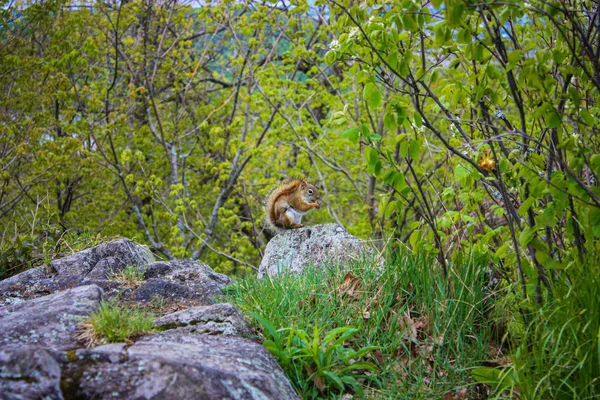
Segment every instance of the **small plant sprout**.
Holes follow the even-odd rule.
[[[144,272],[137,267],[132,265],[129,265],[117,272],[111,273],[108,277],[108,279],[118,282],[126,286],[131,287],[137,287],[144,279]]]

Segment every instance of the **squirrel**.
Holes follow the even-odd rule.
[[[269,196],[266,205],[267,217],[270,223],[277,228],[290,229],[302,228],[301,219],[310,209],[320,207],[318,200],[320,197],[318,190],[313,184],[303,179],[294,179],[283,184],[273,190]]]

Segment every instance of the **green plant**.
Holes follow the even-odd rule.
[[[144,272],[137,267],[132,265],[125,266],[125,268],[113,273],[109,274],[108,279],[119,282],[127,286],[131,287],[135,287],[139,285],[144,279]]]
[[[356,372],[368,371],[373,372],[377,371],[377,366],[371,362],[359,361],[365,356],[379,348],[375,346],[367,346],[354,350],[344,346],[346,341],[350,340],[357,334],[358,330],[352,327],[341,327],[326,331],[314,325],[312,338],[305,330],[292,328],[275,329],[267,320],[252,312],[253,317],[261,324],[268,338],[263,344],[276,358],[289,377],[292,377],[292,382],[305,398],[317,398],[333,392],[344,392],[348,386],[363,398],[364,394],[358,382],[360,378],[377,382],[376,375],[360,374]]]
[[[97,311],[90,315],[88,319],[81,324],[83,329],[78,338],[85,343],[89,347],[99,343],[113,343],[117,342],[130,341],[137,336],[153,331],[154,316],[139,308],[135,307],[120,305],[114,300],[102,301]]]
[[[416,256],[406,251],[387,255],[383,265],[366,260],[345,265],[332,265],[306,269],[302,275],[281,274],[271,279],[258,280],[254,278],[238,279],[226,289],[226,300],[235,304],[248,316],[257,315],[266,320],[273,329],[257,324],[267,339],[275,342],[272,330],[277,331],[280,338],[279,353],[286,355],[288,338],[297,336],[293,329],[307,332],[308,343],[315,339],[314,328],[319,328],[319,343],[324,344],[323,336],[341,327],[351,327],[356,330],[345,346],[354,351],[373,346],[380,348],[364,355],[364,361],[375,362],[379,367],[377,375],[382,387],[369,386],[370,381],[357,380],[368,398],[441,398],[451,391],[467,389],[469,398],[477,398],[479,389],[469,372],[489,358],[502,359],[506,350],[495,340],[494,325],[486,316],[490,301],[490,292],[485,290],[489,260],[474,252],[458,259],[449,270],[452,278],[449,286],[441,270],[432,266],[432,255],[423,253]],[[291,382],[302,381],[300,371],[283,366]],[[314,382],[299,389],[301,396],[311,396],[303,390],[314,391]],[[339,390],[332,383],[332,396]],[[300,344],[292,342],[291,347],[300,348]]]
[[[492,386],[496,396],[504,398],[507,394],[525,399],[555,398],[574,399],[588,399],[600,397],[600,269],[597,262],[587,262],[566,271],[570,274],[569,279],[557,279],[553,280],[555,292],[551,299],[546,300],[543,306],[537,307],[535,303],[520,305],[531,310],[528,314],[530,321],[520,335],[511,335],[514,346],[511,352],[512,363],[500,368],[477,368],[472,371],[473,377],[478,381]]]

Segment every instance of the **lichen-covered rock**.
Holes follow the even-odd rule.
[[[231,283],[231,279],[225,275],[216,272],[207,265],[199,262],[188,260],[175,260],[166,262],[156,262],[148,265],[144,273],[145,279],[154,278],[158,278],[165,281],[180,283],[192,288],[196,288],[200,287],[204,290],[208,290],[217,293],[224,287]]]
[[[18,303],[23,301],[30,297],[31,292],[36,290],[38,283],[49,276],[49,272],[46,266],[39,266],[0,281],[0,306]]]
[[[266,275],[273,276],[282,272],[301,273],[307,266],[312,265],[318,268],[328,263],[345,263],[366,258],[380,262],[380,258],[366,242],[348,233],[345,228],[338,224],[326,224],[322,225],[308,226],[297,229],[288,230],[275,236],[267,245],[259,269],[258,277],[262,278]]]
[[[253,335],[252,329],[238,309],[230,303],[223,303],[209,306],[203,306],[195,307],[165,315],[155,321],[155,326],[161,329],[173,329],[178,328],[179,331],[200,334],[235,336],[248,336]]]
[[[79,347],[74,337],[78,329],[78,323],[98,308],[102,295],[102,291],[97,285],[89,285],[71,289],[0,308],[0,347],[9,344],[38,344],[53,352],[60,352]]]
[[[154,262],[154,258],[147,248],[125,239],[115,241],[88,249],[54,261],[50,264],[59,272],[50,272],[44,267],[37,267],[0,282],[0,306],[15,304],[23,301],[79,286],[94,284],[100,286],[105,292],[107,298],[117,297],[124,302],[148,303],[158,299],[165,304],[176,303],[185,307],[213,304],[215,296],[222,294],[221,289],[230,283],[230,278],[215,272],[205,264],[189,260],[179,260],[160,262]],[[121,281],[115,281],[111,276],[127,266],[135,266],[139,271],[143,279],[134,285]]]
[[[79,361],[69,365],[64,371],[63,389],[67,398],[120,399],[274,399],[281,400],[298,398],[289,382],[271,354],[262,346],[248,339],[237,337],[200,335],[175,331],[166,331],[141,338],[130,347],[115,344],[78,352]]]
[[[117,272],[127,266],[144,266],[155,261],[154,257],[148,248],[127,239],[121,239],[96,246],[73,254],[63,258],[52,261],[50,266],[61,275],[77,275],[86,276],[90,279],[100,279],[105,278],[111,273]]]
[[[60,380],[61,372],[58,362],[40,346],[14,345],[5,345],[0,348],[0,399],[7,400],[41,399],[54,400],[62,400],[63,398],[60,388]]]

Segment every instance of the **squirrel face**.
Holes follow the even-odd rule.
[[[317,201],[320,197],[320,195],[317,188],[312,184],[307,182],[302,182],[300,187],[302,193],[302,197],[305,203],[313,203]]]

